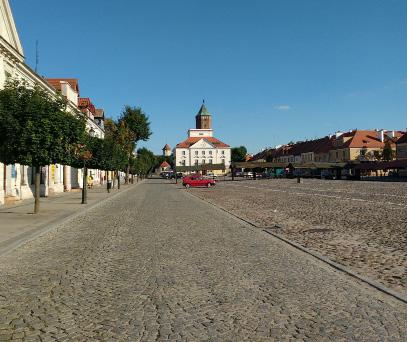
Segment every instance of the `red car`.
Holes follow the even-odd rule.
[[[187,187],[185,188],[194,187],[208,187],[215,186],[215,180],[211,179],[203,179],[201,175],[193,175],[189,176],[183,177],[183,186]]]

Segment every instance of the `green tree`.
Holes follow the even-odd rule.
[[[125,182],[128,183],[130,168],[130,160],[133,152],[136,146],[139,141],[147,141],[152,133],[150,127],[150,123],[147,116],[140,107],[125,106],[125,107],[119,119],[118,124],[119,129],[122,130],[122,138],[121,142],[127,151],[128,155],[128,161],[126,169],[126,178]]]
[[[394,159],[394,152],[392,148],[391,143],[389,140],[387,140],[383,149],[382,155],[382,159],[386,161],[390,161]]]
[[[26,82],[11,80],[5,84],[4,90],[0,90],[0,161],[6,164],[13,164],[17,163],[30,166],[35,168],[34,213],[38,213],[40,208],[40,173],[41,167],[54,163],[71,164],[75,145],[82,140],[85,130],[85,123],[83,119],[75,117],[66,112],[66,100],[60,96],[53,96],[39,86],[30,87]]]
[[[133,154],[134,149],[135,145],[133,137],[134,135],[126,125],[124,121],[117,122],[111,119],[107,119],[105,122],[105,139],[107,142],[106,148],[110,151],[111,155],[110,163],[114,170],[116,175],[118,176],[118,171],[125,171],[129,170],[130,160]],[[118,186],[120,187],[120,181],[118,177]],[[123,152],[126,155],[123,158]],[[122,159],[125,158],[125,161]],[[113,178],[116,179],[116,176]]]
[[[153,152],[149,150],[146,148],[142,148],[137,151],[137,157],[135,158],[134,165],[135,170],[137,174],[143,177],[145,177],[149,175],[153,170],[156,164],[156,158]]]
[[[231,149],[231,158],[232,162],[244,162],[247,154],[247,150],[245,146],[241,146],[239,147],[235,147]]]

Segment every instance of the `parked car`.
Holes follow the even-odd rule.
[[[173,173],[173,171],[164,171],[160,173],[160,175],[161,177],[166,179],[170,179]]]
[[[253,172],[249,171],[250,172],[244,172],[243,175],[244,177],[249,178],[253,178]]]
[[[183,177],[183,184],[186,188],[193,187],[208,187],[215,186],[216,182],[212,179],[204,179],[201,175],[197,174],[193,175],[189,176]]]
[[[169,179],[175,179],[175,176],[178,180],[179,179],[183,177],[183,175],[181,172],[177,172],[176,175],[174,172],[170,175]]]

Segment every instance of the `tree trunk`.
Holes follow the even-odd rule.
[[[109,179],[109,171],[106,171],[106,178],[107,192],[110,193],[111,183]]]
[[[87,204],[87,169],[86,165],[84,165],[83,172],[83,179],[82,196],[82,204]]]
[[[130,164],[131,163],[128,163],[126,169],[125,184],[128,184],[129,182],[130,165]]]
[[[114,171],[112,171],[112,189],[114,189],[116,185],[116,172]]]
[[[34,188],[35,186],[34,195],[35,200],[34,205],[34,214],[36,214],[39,212],[40,208],[40,188],[41,174],[41,170],[40,166],[35,166],[35,173]]]
[[[120,190],[120,185],[121,187],[120,180],[120,173],[121,172],[117,171],[117,176],[118,186],[118,190]]]

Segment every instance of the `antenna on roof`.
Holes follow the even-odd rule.
[[[203,99],[203,104],[205,104],[205,99]]]
[[[38,70],[39,60],[39,43],[37,39],[36,42],[36,56],[35,69],[36,74]]]

